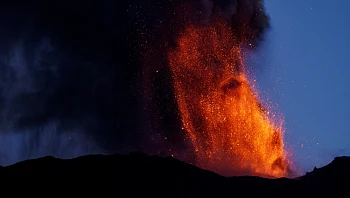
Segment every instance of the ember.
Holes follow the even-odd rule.
[[[179,37],[176,48],[169,53],[169,59],[175,93],[184,128],[193,146],[198,166],[227,176],[238,175],[252,175],[270,177],[280,177],[287,176],[288,172],[287,154],[284,150],[282,129],[281,125],[274,125],[269,118],[269,113],[261,103],[251,86],[247,77],[247,72],[243,62],[240,44],[234,36],[231,29],[224,22],[216,21],[209,25],[201,26],[189,25]]]

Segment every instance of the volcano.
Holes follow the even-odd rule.
[[[178,160],[172,157],[166,157],[150,156],[139,152],[126,155],[92,155],[71,159],[64,160],[52,157],[47,157],[25,161],[9,166],[0,168],[0,175],[3,181],[7,181],[2,186],[3,193],[14,187],[19,188],[31,186],[47,186],[46,190],[65,192],[69,193],[79,191],[79,194],[97,193],[101,195],[111,195],[131,197],[138,196],[167,197],[225,197],[240,196],[259,197],[263,196],[274,197],[335,197],[348,195],[348,191],[345,186],[350,177],[350,157],[337,157],[327,166],[315,169],[311,172],[301,177],[289,179],[284,178],[276,179],[269,179],[249,176],[231,177],[224,177],[210,171],[201,169],[193,165]]]
[[[249,71],[245,65],[246,61],[242,51],[252,52],[247,47],[256,48],[258,37],[262,35],[267,16],[260,1],[250,3],[246,1],[226,2],[226,6],[232,6],[232,10],[215,1],[210,4],[201,2],[210,10],[198,9],[199,13],[207,13],[199,16],[195,14],[193,6],[190,1],[182,7],[176,7],[172,19],[173,24],[170,28],[173,37],[172,42],[168,42],[169,34],[164,32],[167,26],[160,21],[161,27],[149,33],[157,36],[153,38],[146,36],[143,52],[144,79],[145,93],[150,98],[148,103],[153,103],[157,113],[150,115],[157,118],[156,125],[163,123],[164,118],[169,117],[169,113],[161,112],[162,108],[160,104],[166,103],[170,100],[176,100],[172,110],[178,113],[176,117],[181,123],[181,130],[155,127],[154,131],[171,131],[182,135],[181,141],[188,145],[183,150],[183,154],[175,154],[177,158],[193,163],[202,168],[211,170],[220,174],[228,176],[249,175],[269,177],[273,178],[288,176],[292,171],[289,155],[284,146],[282,120],[274,124],[271,119],[274,115],[269,106],[262,103],[249,76]],[[153,94],[162,89],[163,83],[170,86],[166,99],[158,100],[164,94]],[[166,149],[165,154],[172,154],[178,150],[175,143],[175,148]],[[160,82],[152,79],[156,78],[162,78],[166,76],[171,76]],[[160,148],[168,147],[164,142]],[[189,153],[192,157],[183,157]],[[161,71],[163,75],[156,75]],[[173,119],[169,125],[175,123]]]
[[[4,147],[8,152],[1,160],[31,158],[49,153],[68,158],[83,153],[127,153],[134,150],[161,156],[172,155],[178,159],[224,176],[237,176],[248,175],[272,178],[289,177],[293,171],[292,163],[284,142],[282,121],[274,122],[272,108],[262,102],[254,85],[254,80],[249,74],[245,53],[252,53],[264,38],[264,33],[269,27],[269,19],[262,0],[166,0],[142,0],[114,2],[106,0],[100,3],[88,2],[82,6],[78,3],[58,1],[42,4],[37,2],[21,4],[19,15],[15,14],[19,7],[12,3],[4,3],[3,10],[11,10],[5,15],[14,20],[13,24],[2,22],[8,29],[3,39],[9,38],[4,44],[0,68],[2,76],[0,86],[1,134],[27,139],[28,145],[7,143]],[[14,149],[18,158],[12,156]]]

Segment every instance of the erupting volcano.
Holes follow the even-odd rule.
[[[282,134],[283,130],[281,125],[275,125],[270,119],[270,112],[261,103],[258,97],[252,88],[247,77],[247,71],[243,62],[241,42],[233,33],[232,29],[224,22],[218,20],[206,25],[188,25],[178,38],[177,47],[169,53],[169,63],[172,74],[173,85],[178,106],[182,121],[183,127],[194,149],[197,165],[202,168],[211,170],[224,175],[252,175],[270,177],[282,177],[287,176],[289,171],[287,159],[287,153],[284,149]]]

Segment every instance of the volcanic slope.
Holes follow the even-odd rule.
[[[246,196],[253,197],[257,196],[282,197],[314,197],[318,196],[327,197],[338,197],[349,196],[350,192],[345,187],[350,181],[350,157],[337,157],[329,164],[321,168],[317,168],[303,176],[292,179],[283,178],[277,179],[269,179],[249,176],[239,177],[224,177],[212,172],[201,169],[171,157],[165,157],[151,156],[140,153],[133,153],[126,155],[91,155],[70,159],[60,159],[52,157],[46,157],[24,161],[10,166],[0,168],[0,178],[7,183],[2,185],[5,190],[12,186],[20,187],[33,186],[49,188],[58,192],[78,190],[83,194],[95,191],[131,197],[138,195],[146,196],[175,197],[223,197]]]

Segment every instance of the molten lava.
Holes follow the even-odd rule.
[[[242,59],[240,43],[236,42],[231,29],[222,22],[215,22],[210,25],[202,26],[188,26],[178,39],[177,47],[169,53],[169,59],[175,93],[184,128],[194,148],[198,166],[225,175],[253,175],[269,177],[282,177],[288,174],[288,166],[284,149],[282,133],[282,127],[276,126],[269,120],[269,111],[264,109],[250,85],[246,75],[246,71]]]

